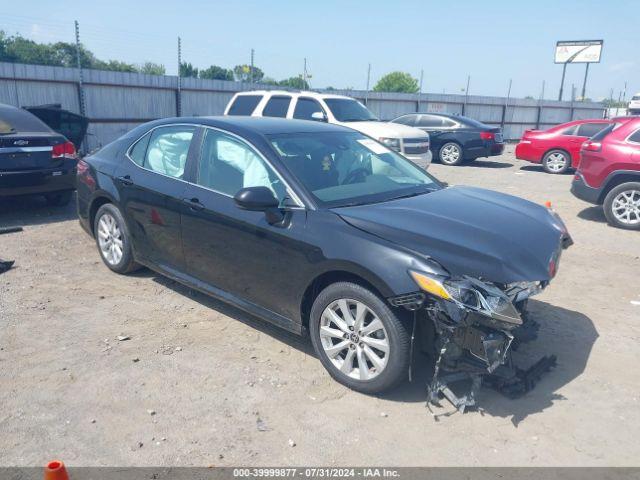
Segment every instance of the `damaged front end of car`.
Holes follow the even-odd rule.
[[[511,398],[517,397],[531,390],[541,375],[555,366],[556,356],[543,357],[533,365],[525,369],[518,368],[513,361],[511,352],[521,344],[537,338],[538,325],[525,314],[528,299],[546,287],[548,282],[534,281],[500,285],[468,277],[452,278],[439,271],[408,271],[421,291],[413,295],[412,302],[407,302],[407,296],[391,299],[392,303],[414,311],[416,320],[430,320],[431,327],[427,342],[435,360],[433,377],[428,386],[428,403],[438,404],[440,397],[446,397],[459,412],[476,405],[476,394],[483,384],[490,386]],[[462,394],[453,392],[452,385],[466,383],[466,392]]]

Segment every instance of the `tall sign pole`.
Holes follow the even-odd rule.
[[[564,62],[563,67],[561,83],[559,93],[558,100],[561,101],[562,101],[563,97],[563,90],[566,72],[567,62]]]
[[[253,83],[254,79],[254,58],[255,52],[253,48],[251,50],[250,66],[249,81],[251,83]]]
[[[365,105],[368,105],[368,101],[370,84],[370,83],[371,63],[368,64],[367,77],[366,88],[365,101]]]
[[[584,78],[581,97],[582,97],[582,101],[585,101],[586,93],[586,87],[590,63],[586,63],[585,73]]]

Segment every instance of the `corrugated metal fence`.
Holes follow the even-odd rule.
[[[220,115],[235,92],[244,90],[274,88],[269,86],[230,81],[181,78],[181,90],[179,95],[177,77],[92,70],[83,70],[83,80],[86,114],[90,120],[86,148],[91,149],[109,142],[141,123],[159,118],[176,116],[180,105],[182,116]],[[381,119],[388,120],[403,114],[420,111],[463,114],[488,124],[502,126],[506,139],[518,139],[526,128],[544,128],[575,119],[603,117],[604,107],[598,103],[564,102],[545,100],[512,99],[471,95],[382,93],[350,90],[346,91],[337,90],[330,93],[349,95],[364,102]],[[0,63],[0,102],[17,106],[31,106],[58,102],[64,108],[80,114],[80,95],[78,70],[71,68],[5,63]]]

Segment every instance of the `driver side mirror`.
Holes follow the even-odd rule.
[[[234,201],[239,208],[252,211],[265,211],[279,206],[279,202],[273,193],[269,188],[262,186],[256,186],[254,187],[249,187],[239,190],[234,197]]]
[[[328,119],[325,113],[320,111],[315,111],[317,112],[313,112],[311,116],[311,119],[315,121],[326,122],[328,121]]]

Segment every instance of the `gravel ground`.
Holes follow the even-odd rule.
[[[530,302],[532,314],[542,325],[540,339],[519,353],[525,363],[547,353],[557,353],[560,363],[528,396],[512,401],[486,389],[480,395],[482,410],[435,419],[424,406],[428,370],[419,359],[417,378],[387,395],[376,397],[355,393],[332,381],[312,352],[309,342],[278,330],[235,309],[145,270],[129,276],[114,275],[101,263],[93,241],[81,230],[72,208],[48,208],[38,199],[0,200],[0,225],[25,225],[25,232],[0,236],[0,258],[17,260],[14,269],[0,276],[0,464],[7,466],[40,465],[57,456],[72,466],[267,465],[358,465],[429,466],[516,465],[554,466],[637,465],[640,452],[640,378],[638,341],[640,337],[640,234],[608,227],[600,210],[575,199],[569,192],[571,175],[553,176],[514,158],[511,146],[504,155],[458,168],[432,165],[431,172],[452,184],[476,185],[519,195],[540,203],[549,199],[566,222],[576,244],[563,255],[559,275],[547,290]],[[451,410],[446,404],[437,414]],[[118,335],[131,337],[119,342]]]

